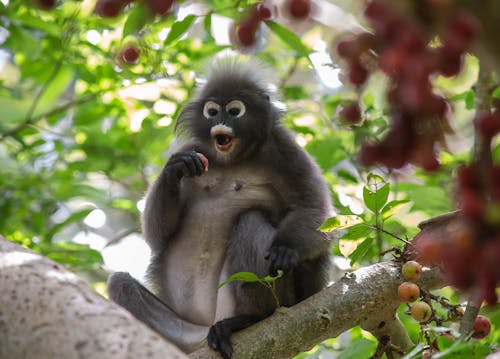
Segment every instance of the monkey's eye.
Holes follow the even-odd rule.
[[[226,106],[226,110],[231,116],[236,117],[238,118],[243,116],[244,115],[246,110],[245,106],[243,102],[239,100],[234,100],[227,104]]]
[[[204,117],[208,119],[209,118],[216,116],[219,113],[220,109],[220,105],[213,101],[207,101],[204,106],[203,113]]]

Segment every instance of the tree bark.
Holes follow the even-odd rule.
[[[403,350],[408,349],[411,343],[406,331],[395,314],[400,302],[397,293],[398,285],[404,281],[397,267],[391,262],[383,262],[362,268],[345,276],[340,280],[319,293],[290,308],[280,308],[270,317],[234,335],[232,339],[234,350],[234,358],[290,358],[302,351],[306,351],[323,340],[335,337],[347,330],[358,325],[374,334],[379,340],[384,338]],[[422,288],[433,289],[442,285],[442,278],[437,270],[426,270],[418,283]],[[218,354],[208,348],[203,348],[189,355],[193,359],[220,358]]]
[[[0,236],[0,359],[25,358],[53,359],[96,358],[186,358],[185,354],[136,319],[124,309],[102,297],[91,289],[85,282],[66,270],[60,265],[13,243]]]
[[[175,358],[186,358],[183,353],[136,319],[122,308],[98,295],[82,280],[59,265],[0,237],[0,287],[2,291],[0,298],[0,358]],[[269,318],[233,336],[234,358],[289,358],[328,338],[332,338],[353,327],[358,325],[371,332],[380,340],[387,341],[405,351],[412,343],[395,313],[400,302],[397,295],[397,287],[403,280],[397,267],[389,261],[362,268],[346,275],[328,288],[291,308],[280,308]],[[429,290],[442,284],[440,274],[434,270],[426,270],[418,285]],[[207,347],[190,354],[190,358],[221,358],[218,354]]]

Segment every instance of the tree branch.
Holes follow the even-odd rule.
[[[408,349],[411,344],[406,331],[395,314],[400,302],[397,295],[397,287],[403,280],[397,267],[391,262],[384,262],[362,268],[345,276],[340,280],[321,292],[290,308],[280,308],[270,317],[245,330],[237,333],[233,336],[234,358],[261,358],[265,357],[280,358],[289,358],[302,351],[308,350],[317,343],[329,338],[336,337],[343,332],[358,325],[371,332],[378,338],[389,337],[391,344],[403,350]],[[424,288],[430,289],[442,286],[442,278],[436,270],[426,270],[418,284]],[[210,359],[220,358],[217,353],[206,347],[190,354],[191,359]]]
[[[155,357],[183,358],[183,354],[120,307],[96,294],[84,282],[65,270],[59,265],[0,237],[0,286],[3,290],[0,303],[0,357],[49,358],[60,357],[113,358]],[[381,341],[399,350],[406,350],[411,344],[405,329],[395,314],[400,302],[397,295],[397,287],[403,281],[398,267],[391,262],[385,262],[362,268],[344,277],[321,292],[290,308],[280,308],[269,318],[233,335],[234,358],[264,357],[287,358],[306,350],[325,339],[334,337],[351,328],[358,325],[371,332]],[[423,288],[432,289],[442,285],[442,279],[436,270],[426,270],[418,284]],[[220,358],[219,354],[205,347],[189,355],[193,358]]]
[[[2,291],[0,298],[0,358],[48,358],[186,358],[182,352],[136,319],[124,309],[95,293],[85,282],[56,263],[6,240],[0,236],[0,287]]]

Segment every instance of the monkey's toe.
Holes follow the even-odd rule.
[[[207,339],[208,345],[213,349],[219,352],[224,359],[230,359],[232,355],[233,351],[232,345],[230,340],[231,332],[222,322],[218,322],[211,327],[208,334]]]

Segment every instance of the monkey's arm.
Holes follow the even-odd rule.
[[[118,304],[125,308],[138,319],[145,323],[154,330],[176,344],[183,350],[189,352],[194,350],[201,346],[208,332],[208,327],[194,324],[182,319],[157,297],[127,273],[123,272],[116,272],[109,277],[108,282],[108,292],[111,299]]]
[[[204,163],[194,150],[189,151],[181,150],[171,156],[161,173],[147,194],[146,203],[142,221],[144,238],[154,252],[158,252],[164,248],[164,242],[176,231],[182,209],[180,194],[180,182],[183,176],[200,176],[204,170]]]
[[[275,181],[274,186],[285,201],[288,209],[287,213],[278,225],[276,234],[270,248],[268,257],[271,262],[270,274],[275,274],[278,268],[286,272],[292,268],[299,262],[316,258],[327,253],[330,245],[327,235],[317,230],[320,226],[331,214],[332,210],[329,190],[326,181],[323,177],[319,168],[304,150],[299,147],[289,133],[283,129],[278,128],[274,131],[275,153],[269,157],[274,159],[272,166],[280,179]]]

